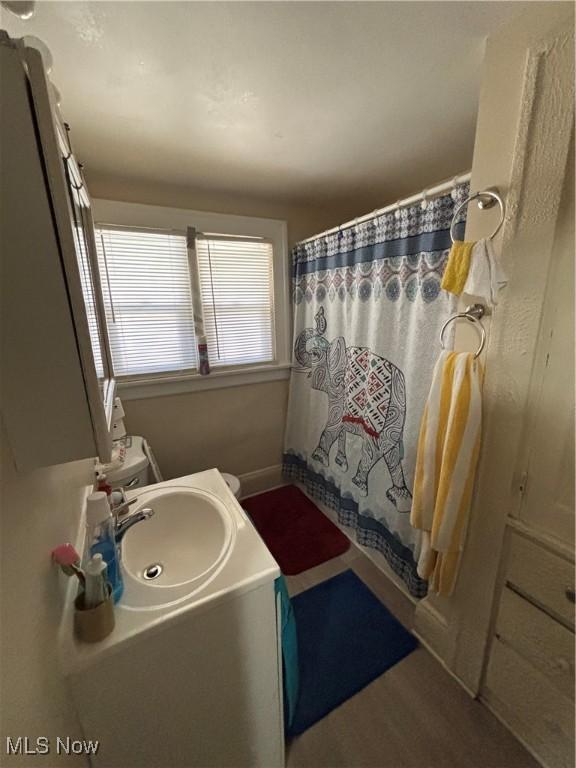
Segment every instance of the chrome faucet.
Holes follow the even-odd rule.
[[[154,515],[154,510],[148,507],[137,511],[127,516],[121,520],[116,519],[115,528],[115,540],[117,544],[120,544],[125,534],[131,527],[137,523],[148,519]]]

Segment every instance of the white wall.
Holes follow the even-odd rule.
[[[150,443],[164,477],[168,479],[215,467],[236,475],[249,475],[260,472],[266,478],[265,487],[271,487],[279,482],[289,381],[278,381],[139,400],[123,401],[126,414],[126,426],[131,434],[144,434]]]
[[[50,560],[50,550],[60,542],[76,541],[79,519],[87,487],[92,481],[93,460],[85,460],[20,474],[14,469],[9,449],[2,435],[1,456],[1,503],[0,512],[1,556],[0,569],[2,589],[0,611],[1,620],[0,701],[0,765],[37,766],[84,765],[84,759],[52,754],[46,756],[6,757],[6,737],[27,736],[34,740],[39,736],[80,738],[80,730],[58,669],[57,652],[57,637],[65,578],[59,575]]]

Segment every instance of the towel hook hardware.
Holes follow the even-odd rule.
[[[445,350],[444,339],[444,334],[450,323],[459,319],[466,319],[474,324],[480,335],[479,347],[474,355],[474,359],[478,358],[484,349],[486,338],[486,332],[484,327],[481,322],[481,319],[486,313],[485,307],[481,304],[474,304],[469,306],[462,312],[452,316],[443,324],[440,334],[440,344],[442,349]]]
[[[500,220],[496,227],[490,235],[488,239],[492,239],[499,231],[504,221],[505,215],[505,208],[503,200],[497,189],[488,189],[480,192],[473,193],[458,205],[453,215],[450,227],[450,237],[453,244],[455,241],[454,228],[459,214],[464,207],[474,200],[477,200],[478,207],[482,210],[487,210],[498,204],[500,208]]]

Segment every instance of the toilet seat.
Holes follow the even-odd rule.
[[[222,476],[230,489],[236,498],[239,499],[241,491],[241,485],[238,477],[228,473],[221,472]]]

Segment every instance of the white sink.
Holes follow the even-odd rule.
[[[168,605],[188,597],[203,587],[224,565],[233,545],[236,531],[235,522],[228,509],[216,495],[201,489],[171,485],[139,494],[136,503],[131,506],[131,514],[149,506],[155,511],[153,516],[132,526],[125,534],[121,549],[125,588],[121,603],[125,608],[148,609]]]
[[[127,492],[131,514],[147,507],[154,509],[153,517],[134,524],[125,534],[121,546],[124,594],[115,607],[115,629],[109,636],[99,643],[82,643],[75,639],[73,631],[74,584],[69,580],[69,593],[61,629],[61,658],[66,674],[93,664],[96,660],[161,628],[167,632],[180,621],[230,600],[234,600],[264,584],[269,584],[281,573],[277,564],[217,469],[212,469]],[[156,564],[163,566],[161,574],[150,580],[144,578],[146,569]],[[84,542],[78,541],[81,550]]]

